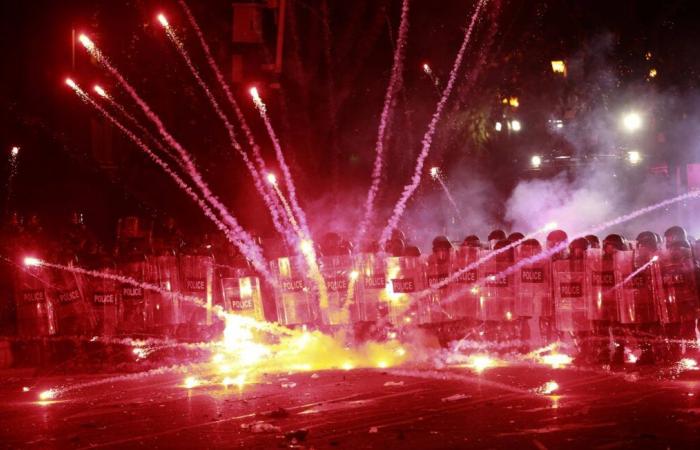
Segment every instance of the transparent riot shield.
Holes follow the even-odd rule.
[[[147,322],[146,297],[145,289],[141,286],[129,283],[123,283],[120,285],[121,303],[120,323],[119,328],[122,333],[145,333]],[[132,279],[138,283],[144,283],[146,274],[146,264],[145,259],[130,261],[119,263],[118,268],[119,273],[124,276]]]
[[[609,255],[605,255],[601,249],[587,249],[585,254],[586,272],[586,298],[589,320],[605,322],[618,322],[618,299],[617,301],[618,290],[614,288],[616,284],[616,279],[614,270],[613,257]]]
[[[486,261],[480,265],[479,272],[480,283],[478,288],[479,290],[479,319],[484,321],[493,322],[499,322],[510,321],[514,319],[515,296],[514,274],[510,273],[505,275],[500,274],[513,265],[513,261],[506,261],[501,259],[497,256]]]
[[[245,276],[236,278],[224,278],[221,280],[224,299],[224,303],[228,305],[227,310],[234,314],[250,317],[261,321],[264,320],[264,314],[262,301],[262,297],[259,278],[252,276]]]
[[[39,337],[55,335],[57,330],[54,307],[56,303],[53,286],[49,269],[41,267],[24,267],[16,271],[16,285],[15,292],[16,298],[17,330],[19,335],[25,337]]]
[[[478,273],[478,267],[474,265],[479,259],[485,256],[488,252],[477,247],[467,247],[463,246],[456,252],[455,267],[455,273],[457,273],[457,278],[453,281],[455,292],[449,304],[446,306],[453,315],[459,318],[477,319],[479,312],[479,290],[476,286],[479,280]]]
[[[112,279],[96,277],[86,277],[86,299],[90,302],[95,320],[95,334],[99,336],[115,336],[118,332],[118,327],[121,322],[120,318],[121,288],[120,283]],[[100,269],[100,271],[105,273],[116,274],[116,270],[110,267]]]
[[[213,258],[205,255],[180,255],[179,259],[180,273],[180,280],[182,291],[185,297],[181,302],[181,322],[190,326],[198,326],[211,325],[213,321],[213,315],[212,311],[213,301],[213,287],[214,282],[213,277]]]
[[[516,316],[529,318],[534,317],[551,317],[553,307],[552,303],[551,272],[551,261],[544,257],[543,259],[520,267],[515,277],[516,293],[516,298],[514,312]],[[527,253],[520,252],[518,258],[519,262],[535,255]]]
[[[354,303],[350,306],[351,321],[355,323],[362,322],[374,322],[386,316],[388,312],[387,303],[381,299],[386,298],[386,288],[387,280],[385,272],[385,264],[383,259],[379,256],[375,254],[361,254],[356,260],[356,268],[358,276],[355,280],[350,279],[355,285]]]
[[[652,255],[644,259],[640,256],[638,251],[618,251],[613,255],[614,263],[615,277],[617,281],[616,288],[619,292],[617,296],[618,302],[618,314],[620,323],[630,325],[639,325],[657,322],[656,303],[655,297],[659,290],[658,277],[659,271],[657,262],[651,260]]]
[[[316,301],[308,284],[308,280],[304,272],[305,262],[300,258],[281,257],[271,262],[271,269],[277,279],[277,285],[275,289],[275,301],[278,319],[282,324],[292,326],[313,324],[318,316]]]
[[[577,333],[590,331],[592,328],[588,313],[586,286],[585,259],[560,259],[552,262],[552,277],[554,298],[553,303],[556,329],[560,332]]]
[[[351,280],[354,269],[353,264],[353,258],[349,255],[342,255],[338,256],[329,256],[319,258],[321,268],[320,269],[325,282],[328,293],[328,307],[321,306],[321,315],[324,324],[331,325],[346,325],[350,323],[350,305],[354,302],[355,284],[356,280]],[[352,290],[350,285],[352,283]]]
[[[182,311],[182,301],[179,295],[181,289],[178,262],[177,256],[172,255],[161,255],[147,257],[146,278],[149,283],[159,287],[161,291],[147,294],[150,300],[147,302],[149,327],[161,333],[168,334],[174,333],[176,328],[181,321]]]
[[[660,261],[660,269],[663,291],[657,307],[660,321],[664,324],[671,324],[694,321],[697,316],[698,306],[698,288],[696,282],[696,273],[695,262],[689,249],[683,248],[662,251]]]
[[[56,301],[55,310],[57,326],[57,333],[64,336],[79,336],[91,334],[95,326],[95,321],[92,309],[85,294],[85,277],[66,270],[53,269],[53,278],[56,288]]]
[[[455,284],[447,281],[453,272],[454,256],[451,251],[448,257],[440,258],[435,254],[428,255],[426,259],[426,280],[427,286],[430,290],[430,295],[421,301],[421,305],[423,309],[420,316],[425,318],[424,322],[435,323],[440,323],[458,319],[454,306],[456,302],[452,301],[455,291]]]
[[[392,324],[397,325],[413,322],[426,323],[430,322],[430,317],[418,299],[418,294],[426,287],[424,266],[420,257],[412,256],[388,257],[385,260],[386,267],[385,271],[388,281],[384,301],[387,306],[387,317]]]

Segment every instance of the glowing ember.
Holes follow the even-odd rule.
[[[679,361],[679,364],[682,369],[689,370],[699,370],[697,361],[693,359],[689,358],[684,358]]]
[[[13,146],[11,150],[11,155],[12,157],[16,157],[18,155],[20,148],[16,146]]]
[[[94,44],[85,34],[81,34],[78,38],[79,41],[86,49],[91,50],[95,48]]]
[[[350,279],[353,281],[357,280],[359,277],[359,271],[355,270],[354,270],[350,272]]]
[[[184,379],[184,387],[188,389],[191,389],[196,387],[200,385],[201,384],[199,380],[195,377],[191,376]]]
[[[157,17],[157,19],[162,26],[166,28],[170,27],[169,26],[169,24],[166,18],[163,14],[158,14]]]
[[[438,177],[440,172],[438,167],[432,167],[430,170],[430,174],[434,179]]]
[[[39,399],[43,401],[51,400],[55,398],[57,398],[56,397],[58,393],[57,391],[53,389],[49,389],[49,390],[42,391],[39,395]]]
[[[39,266],[43,263],[42,262],[41,260],[35,257],[25,257],[23,261],[23,264],[28,267],[34,267]]]
[[[25,385],[22,389],[23,392],[29,392],[30,390],[30,388],[26,386]]]
[[[475,355],[471,357],[470,356],[468,366],[478,373],[480,373],[489,368],[497,366],[497,362],[492,358],[487,355]]]
[[[241,390],[246,383],[246,378],[245,374],[241,374],[237,376],[232,378],[230,377],[226,377],[222,380],[222,384],[226,387],[233,385],[237,386]]]
[[[69,78],[68,77],[65,81],[66,84],[73,89],[76,89],[77,87],[76,83],[71,79]]]
[[[542,363],[550,366],[555,369],[564,367],[572,363],[573,359],[569,356],[564,354],[558,353],[553,353],[542,356],[541,361]]]
[[[141,347],[134,347],[132,351],[135,356],[136,354],[137,359],[142,359],[146,357],[148,353],[147,353],[146,349],[145,349]]]
[[[275,175],[271,173],[270,173],[268,174],[267,175],[267,180],[270,184],[275,185],[277,184],[277,180]]]
[[[538,392],[545,395],[549,395],[553,393],[559,389],[559,384],[555,381],[548,381],[538,389]]]
[[[307,254],[312,252],[313,250],[313,243],[309,240],[302,240],[300,244],[300,248],[303,253]]]
[[[98,95],[104,98],[106,98],[108,97],[106,92],[103,88],[98,85],[95,85],[93,89]]]

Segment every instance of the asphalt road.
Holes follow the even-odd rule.
[[[289,448],[535,448],[602,448],[700,448],[700,370],[661,374],[653,370],[643,374],[632,370],[612,372],[601,369],[553,369],[541,366],[513,364],[477,373],[467,368],[404,368],[267,375],[244,387],[205,384],[189,389],[182,386],[186,375],[202,373],[191,367],[146,374],[34,378],[25,374],[4,374],[0,395],[0,446],[7,448]],[[49,387],[62,389],[55,400],[38,402],[38,394]],[[558,389],[548,394],[542,389],[551,381],[558,383]]]

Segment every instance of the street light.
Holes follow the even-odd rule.
[[[639,130],[642,126],[642,118],[640,114],[636,112],[629,112],[624,115],[622,121],[624,127],[626,131],[631,132],[635,132]]]
[[[531,166],[536,169],[540,167],[542,163],[542,159],[541,156],[537,155],[533,155],[531,159]]]
[[[627,154],[627,159],[630,164],[635,165],[642,161],[641,160],[641,155],[639,151],[628,151]]]
[[[521,131],[522,127],[521,123],[517,120],[512,120],[511,123],[511,127],[512,131],[517,132]]]
[[[495,124],[495,131],[500,132],[502,129],[502,123],[497,121]]]
[[[553,73],[557,74],[561,74],[565,77],[567,71],[565,62],[562,60],[553,60],[552,62],[551,60],[551,65]]]

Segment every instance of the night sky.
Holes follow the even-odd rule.
[[[68,74],[87,87],[98,81],[109,88],[116,86],[77,45],[73,56],[72,29],[90,34],[192,152],[209,182],[246,226],[265,234],[271,229],[240,159],[228,146],[225,133],[180,59],[154,21],[156,12],[165,11],[205,75],[213,80],[176,1],[63,1],[3,1],[0,14],[3,69],[0,75],[0,148],[6,156],[13,144],[22,147],[11,207],[25,213],[38,211],[51,223],[65,221],[73,208],[87,213],[87,220],[108,237],[117,216],[134,213],[157,219],[173,214],[185,228],[201,229],[206,223],[188,199],[116,130],[111,130],[62,83]],[[499,187],[506,193],[522,175],[519,151],[529,152],[533,142],[540,146],[559,145],[545,130],[545,112],[560,106],[561,90],[551,89],[550,59],[581,61],[564,92],[579,89],[588,97],[580,101],[598,102],[615,92],[629,96],[640,90],[687,99],[663,104],[654,132],[670,131],[670,124],[695,113],[699,72],[697,19],[700,8],[694,1],[643,2],[627,1],[492,1],[477,29],[430,159],[446,166],[467,162],[499,176]],[[396,0],[290,1],[285,38],[284,69],[279,79],[258,73],[233,87],[270,161],[274,161],[271,146],[244,90],[252,83],[259,83],[292,164],[302,199],[320,192],[365,193],[369,182],[377,123],[391,65],[392,45],[397,31],[401,2]],[[411,172],[421,135],[438,98],[419,66],[428,61],[439,78],[445,80],[474,2],[449,0],[439,2],[413,1],[403,88],[398,97],[389,142],[389,193],[380,200],[390,201]],[[518,141],[503,143],[488,133],[484,138],[456,119],[463,113],[490,115],[502,95],[518,95],[523,105],[520,112],[530,125]],[[231,1],[189,2],[225,74],[230,72]],[[111,131],[108,165],[91,142]],[[654,162],[677,159],[689,149],[669,144]],[[257,59],[268,62],[274,53],[274,39],[255,51]],[[604,70],[615,76],[611,85],[595,75]],[[644,81],[651,66],[659,69],[659,76],[650,82]],[[3,181],[7,179],[9,167],[4,156],[0,170]],[[268,39],[275,31],[268,17],[264,30]],[[270,86],[278,80],[281,90]]]

